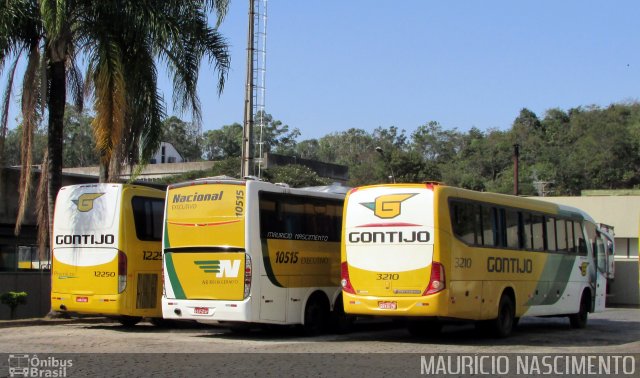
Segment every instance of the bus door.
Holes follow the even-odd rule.
[[[596,247],[594,252],[594,256],[596,269],[596,293],[595,298],[594,311],[604,311],[605,307],[606,295],[607,255],[607,249],[606,238],[598,230],[596,241]]]

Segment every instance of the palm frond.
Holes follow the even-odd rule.
[[[18,209],[14,234],[19,235],[26,208],[31,188],[32,162],[34,134],[37,128],[37,112],[38,96],[37,92],[38,84],[38,70],[40,58],[39,49],[37,45],[33,45],[30,51],[22,88],[22,108],[23,130],[21,148],[21,173],[20,177]]]
[[[92,123],[97,149],[100,153],[101,163],[104,167],[109,167],[114,150],[120,143],[125,124],[126,98],[126,90],[124,78],[124,72],[121,58],[122,56],[120,46],[112,40],[106,38],[97,48],[97,55],[91,67],[94,71],[87,74],[92,76],[95,93],[95,107],[96,115]],[[109,173],[113,173],[112,168]]]
[[[4,94],[2,105],[2,111],[0,114],[0,163],[1,161],[0,167],[4,166],[4,144],[7,132],[8,118],[10,99],[12,91],[15,74],[17,66],[19,59],[18,55],[13,62],[9,70],[7,77],[7,82]]]

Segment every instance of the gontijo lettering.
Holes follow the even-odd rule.
[[[220,191],[219,193],[211,193],[201,194],[197,192],[193,194],[187,195],[174,194],[172,201],[172,203],[187,202],[196,202],[217,201],[222,200],[223,195],[224,191]]]
[[[114,244],[115,242],[115,236],[112,234],[105,234],[95,235],[83,234],[85,235],[76,234],[74,235],[69,234],[65,235],[56,235],[55,238],[56,244],[63,245],[91,245]]]
[[[410,232],[394,231],[388,231],[384,232],[350,232],[348,238],[350,243],[425,243],[430,241],[430,235],[428,231],[414,231]]]
[[[511,258],[505,257],[489,257],[487,260],[487,272],[510,273],[532,273],[533,269],[533,261],[529,259]]]

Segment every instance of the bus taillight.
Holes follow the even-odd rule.
[[[348,268],[348,264],[346,261],[341,263],[341,284],[343,291],[344,291],[351,294],[355,294],[355,291],[351,284],[349,274]]]
[[[252,264],[251,257],[247,254],[246,253],[245,260],[245,267],[244,288],[244,298],[248,297],[250,293],[252,277]]]
[[[434,294],[440,291],[445,289],[445,273],[444,266],[437,262],[433,261],[431,268],[431,274],[429,284],[423,295],[429,295]]]
[[[127,257],[125,253],[121,251],[118,251],[118,293],[122,293],[125,289],[127,284]]]

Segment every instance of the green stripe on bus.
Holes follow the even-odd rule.
[[[169,248],[171,247],[169,239],[168,234],[167,220],[165,219],[164,229],[164,233],[163,238],[164,236],[164,248]]]
[[[165,259],[166,267],[170,282],[176,299],[186,299],[186,297],[183,289],[177,276],[172,258],[172,253],[165,253]]]
[[[285,287],[279,283],[272,269],[271,262],[269,256],[269,252],[267,239],[261,239],[263,258],[263,264],[268,277],[272,284],[278,287]]]

